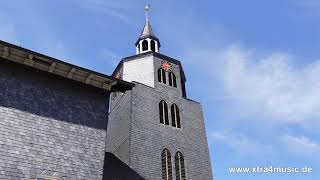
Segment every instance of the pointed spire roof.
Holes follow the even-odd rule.
[[[140,36],[140,39],[142,39],[146,37],[152,37],[156,38],[156,37],[153,31],[152,32],[152,28],[150,24],[149,20],[147,20],[144,27],[142,32]]]
[[[140,40],[148,38],[150,38],[158,41],[160,45],[159,39],[156,36],[154,32],[153,33],[152,29],[149,19],[149,11],[150,7],[149,4],[146,4],[145,11],[146,9],[146,21],[142,32],[139,38],[136,43],[136,45],[138,44]]]

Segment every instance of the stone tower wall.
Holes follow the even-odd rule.
[[[202,109],[199,103],[179,97],[174,92],[173,94],[148,87],[137,83],[132,93],[132,114],[131,135],[130,158],[130,166],[136,171],[147,179],[154,180],[161,179],[161,151],[166,147],[171,153],[171,160],[173,164],[173,175],[175,175],[174,162],[174,154],[179,151],[184,155],[185,161],[187,179],[206,180],[212,179],[210,159],[206,135]],[[160,124],[159,119],[159,107],[158,105],[161,100],[165,100],[169,106],[174,103],[177,104],[180,110],[181,122],[181,129],[176,128]]]
[[[153,74],[149,77],[140,76],[145,73],[149,73],[150,69],[140,69],[137,67],[132,67],[126,70],[126,72],[143,71],[139,76],[133,76],[131,80],[135,85],[132,91],[128,91],[122,95],[118,93],[116,97],[112,98],[111,105],[112,108],[109,117],[108,133],[107,137],[111,140],[106,144],[113,149],[109,150],[143,177],[148,180],[162,180],[161,153],[165,147],[171,152],[171,159],[173,170],[173,176],[175,176],[175,165],[174,156],[178,151],[182,153],[185,159],[186,174],[187,179],[204,180],[212,180],[212,174],[208,146],[205,130],[205,126],[201,104],[186,98],[183,92],[184,83],[182,75],[183,71],[179,62],[163,55],[151,54],[144,54],[127,59],[123,64],[128,63],[142,62],[147,57],[153,60]],[[180,110],[181,124],[181,128],[177,128],[165,125],[160,123],[159,112],[159,102],[164,99],[168,105],[169,117],[171,120],[170,107],[174,102]],[[163,60],[168,61],[173,65],[172,72],[176,75],[177,87],[174,87],[158,82],[158,70],[161,66]],[[150,86],[150,77],[152,78],[154,86]],[[149,79],[147,83],[144,79]]]

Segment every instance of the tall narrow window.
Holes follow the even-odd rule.
[[[163,83],[166,84],[166,72],[161,68],[159,68],[158,71],[158,81]]]
[[[171,72],[169,72],[169,85],[175,87],[177,87],[176,78],[175,74]]]
[[[144,51],[148,50],[148,41],[147,40],[143,40],[142,45],[142,51]]]
[[[176,127],[176,122],[175,109],[173,104],[171,107],[171,114],[172,126],[175,127]]]
[[[160,123],[162,124],[169,125],[168,109],[167,103],[163,100],[161,102],[160,100],[159,107],[159,111]]]
[[[177,87],[176,77],[174,73],[172,73],[173,79],[173,86],[176,87]]]
[[[154,53],[155,51],[155,43],[152,39],[151,44],[151,49]]]
[[[174,179],[172,177],[172,171],[171,156],[170,151],[168,149],[164,149],[161,154],[162,170],[162,180],[170,180]]]
[[[166,73],[162,68],[162,81],[165,85],[166,83]]]
[[[158,82],[162,82],[162,69],[160,67],[158,70]]]
[[[175,164],[176,176],[176,180],[186,180],[186,174],[185,169],[184,158],[181,152],[177,152],[175,155]]]
[[[180,117],[179,109],[177,105],[176,104],[172,104],[174,105],[171,105],[171,114],[172,126],[174,127],[181,128]]]

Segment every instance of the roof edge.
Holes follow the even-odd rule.
[[[123,91],[132,89],[134,86],[134,84],[121,80],[115,79],[114,77],[110,76],[81,67],[44,55],[16,45],[0,40],[0,55],[3,59],[11,61],[20,64],[42,71],[62,77],[70,79],[84,84],[98,88],[108,91]]]

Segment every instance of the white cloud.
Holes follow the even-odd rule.
[[[316,0],[294,0],[294,2],[293,0],[294,4],[300,6],[308,8],[320,8],[320,1]]]
[[[320,82],[317,77],[320,77],[320,60],[316,60],[311,63],[304,65],[294,65],[294,57],[289,54],[283,53],[272,53],[264,57],[260,57],[255,51],[242,48],[236,45],[233,45],[217,53],[213,53],[208,60],[210,64],[210,74],[222,82],[225,95],[231,98],[234,103],[245,112],[252,112],[267,116],[282,122],[297,122],[309,119],[320,118]]]
[[[90,10],[96,13],[100,13],[105,14],[113,18],[115,18],[129,25],[133,25],[136,24],[132,22],[134,22],[128,14],[129,9],[134,5],[130,2],[117,1],[105,0],[83,0],[85,1],[81,1],[80,5],[85,8]],[[79,3],[78,0],[77,3]]]
[[[272,159],[279,156],[280,148],[284,148],[285,152],[294,155],[295,157],[310,158],[316,160],[314,154],[320,152],[320,143],[305,136],[282,135],[278,138],[272,137],[276,139],[270,144],[262,142],[252,137],[242,133],[234,133],[230,131],[219,131],[213,132],[208,134],[209,146],[214,145],[213,150],[218,147],[223,146],[229,148],[232,152],[230,155],[234,156],[234,158],[239,158],[241,159],[251,157],[251,158],[268,157],[267,159]],[[274,147],[276,143],[281,145],[280,146]]]
[[[288,151],[303,157],[308,157],[315,158],[313,155],[319,152],[320,152],[320,146],[319,142],[314,141],[305,136],[297,136],[287,135],[283,135],[281,138],[281,142],[284,144]]]
[[[17,39],[16,30],[13,24],[12,24],[5,22],[1,17],[0,22],[1,27],[0,30],[0,39],[2,40],[16,44],[20,44],[19,43]],[[2,16],[1,12],[0,15],[1,16]]]
[[[304,15],[302,16],[314,19],[316,17],[317,19],[320,14],[319,12],[320,8],[320,1],[318,0],[291,0],[291,1],[294,6],[298,7],[296,13],[296,14]],[[296,17],[295,20],[297,19]],[[316,18],[315,20],[317,20]],[[302,11],[302,14],[301,13]]]
[[[273,155],[274,151],[272,146],[263,144],[253,139],[246,135],[242,134],[235,134],[228,131],[220,131],[216,132],[213,132],[209,134],[208,138],[209,140],[209,144],[213,144],[216,145],[221,144],[228,147],[229,148],[237,155],[239,155],[239,157],[245,157],[257,155],[258,156],[266,155],[268,156]]]
[[[102,49],[101,49],[100,53],[100,57],[105,60],[107,60],[110,65],[115,66],[116,66],[118,62],[119,62],[121,58],[118,54],[113,51],[109,49],[104,48]]]
[[[52,57],[66,61],[72,62],[76,60],[74,59],[73,59],[69,56],[65,45],[64,42],[57,40],[53,40],[49,39],[45,42],[43,42],[43,48],[42,46],[40,52],[49,56]]]

